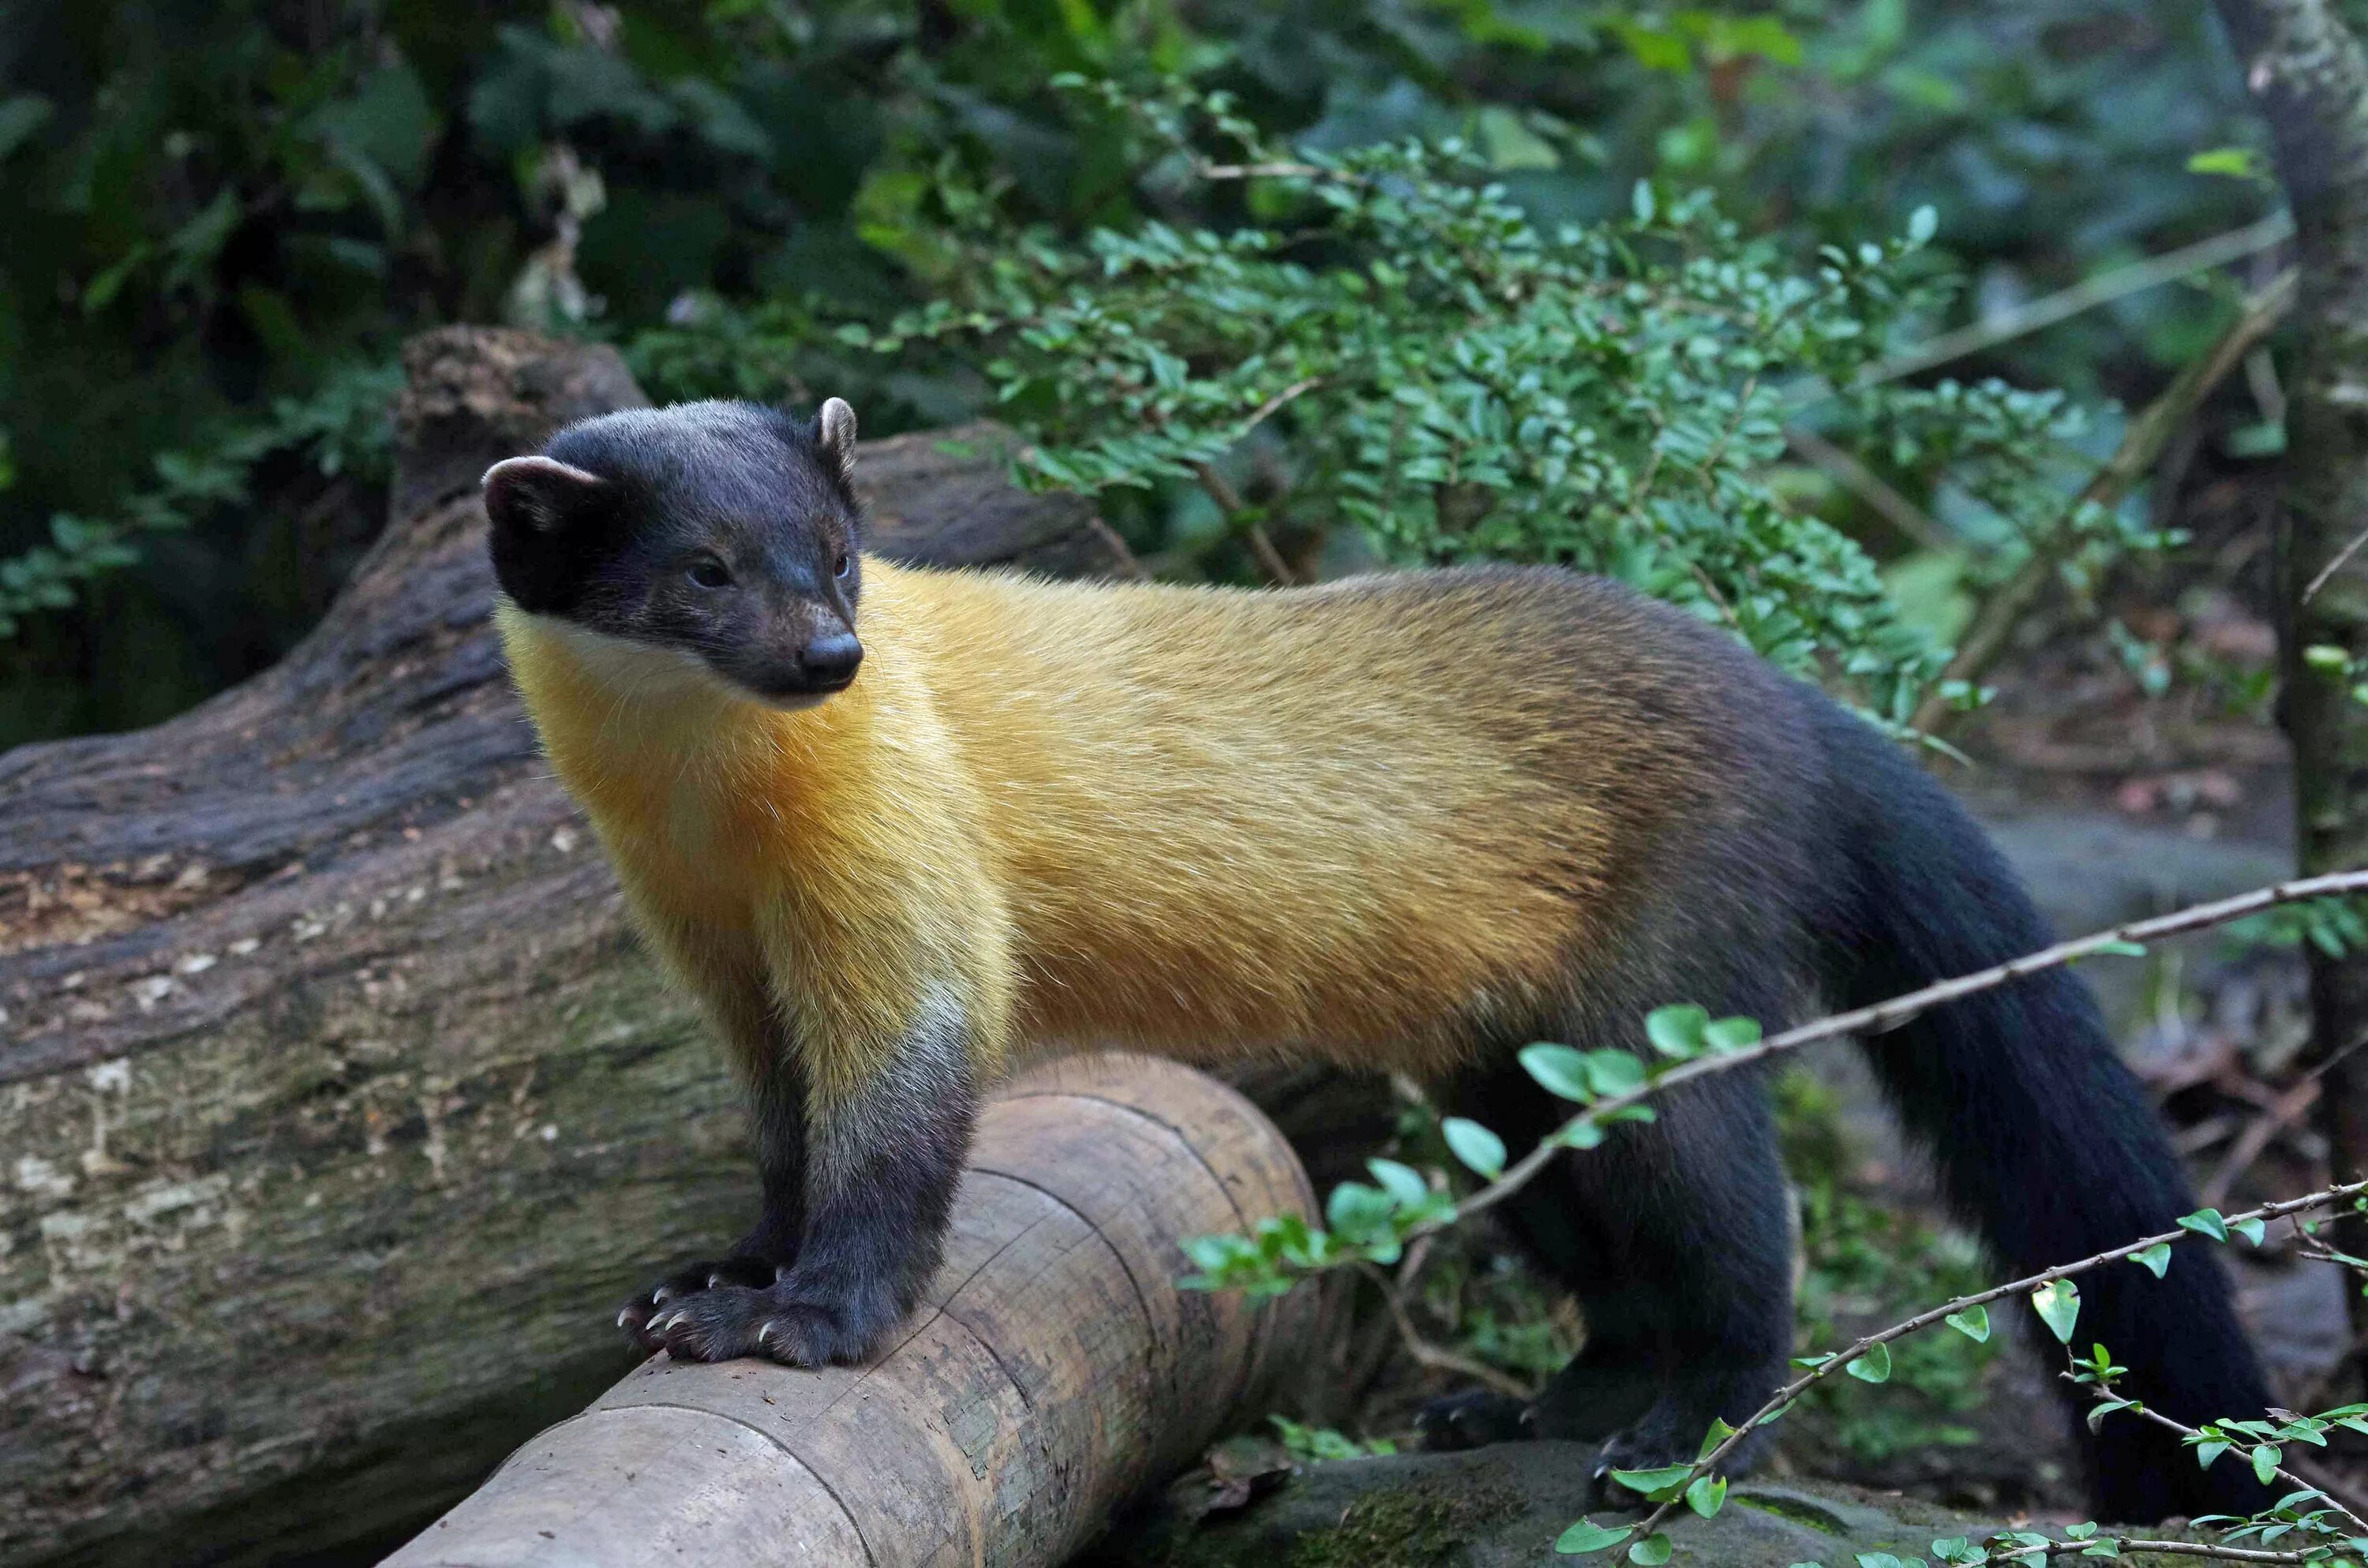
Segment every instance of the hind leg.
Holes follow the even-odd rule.
[[[1753,1074],[1711,1077],[1659,1099],[1656,1121],[1619,1126],[1599,1149],[1569,1154],[1507,1207],[1524,1244],[1579,1298],[1589,1330],[1587,1346],[1508,1431],[1503,1404],[1436,1415],[1429,1429],[1441,1437],[1457,1426],[1473,1437],[1530,1435],[1605,1441],[1597,1472],[1691,1461],[1713,1418],[1739,1426],[1782,1382],[1792,1337],[1788,1232],[1783,1182],[1770,1109]],[[1462,1086],[1458,1108],[1524,1147],[1555,1125],[1562,1108],[1510,1062]]]

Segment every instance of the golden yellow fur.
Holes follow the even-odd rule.
[[[868,559],[859,626],[868,655],[854,687],[811,708],[785,712],[742,699],[674,653],[609,642],[505,607],[501,624],[517,678],[562,778],[586,807],[646,932],[744,1051],[763,1051],[763,1009],[775,1008],[824,1100],[853,1090],[941,985],[964,1004],[990,1072],[1018,1045],[1129,1044],[1201,1062],[1280,1051],[1430,1074],[1452,1065],[1487,1019],[1531,1017],[1591,930],[1614,868],[1614,827],[1634,836],[1641,779],[1681,810],[1683,767],[1651,785],[1656,738],[1608,724],[1571,736],[1572,670],[1511,631],[1504,585],[1475,583],[1414,593],[1358,583],[1285,592],[1052,584],[1013,575],[902,569]]]

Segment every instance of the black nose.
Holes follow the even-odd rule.
[[[799,670],[811,689],[836,689],[850,683],[863,657],[862,646],[853,633],[843,631],[819,637],[807,644],[798,654]]]

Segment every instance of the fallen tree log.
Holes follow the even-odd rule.
[[[756,1207],[744,1123],[721,1056],[639,953],[586,829],[540,764],[493,639],[476,475],[565,419],[643,401],[613,352],[502,331],[447,329],[410,346],[391,523],[321,627],[279,667],[154,730],[20,748],[0,762],[0,1562],[239,1563],[409,1535],[536,1429],[577,1409],[633,1363],[612,1326],[617,1304],[658,1268],[729,1243]],[[860,466],[882,551],[910,561],[1094,573],[1122,563],[1082,503],[1013,490],[991,428],[867,444]]]
[[[1087,1541],[1117,1505],[1197,1457],[1212,1438],[1257,1415],[1278,1369],[1310,1351],[1315,1298],[1308,1290],[1258,1302],[1174,1289],[1179,1236],[1243,1228],[1265,1213],[1313,1213],[1313,1196],[1287,1142],[1243,1096],[1214,1080],[1156,1058],[1096,1057],[1053,1063],[1023,1076],[986,1108],[958,1202],[947,1256],[922,1309],[898,1343],[868,1366],[804,1372],[763,1363],[677,1364],[658,1355],[577,1416],[539,1436],[474,1494],[388,1561],[388,1568],[621,1568],[680,1555],[695,1562],[1053,1567]]]

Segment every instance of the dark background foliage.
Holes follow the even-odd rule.
[[[1717,189],[1742,226],[1797,250],[1898,232],[1919,205],[1940,210],[1938,249],[1965,271],[1959,318],[1981,317],[2125,261],[2240,226],[2274,206],[2248,149],[2259,137],[2207,7],[2194,0],[1806,0],[1679,7],[1522,0],[650,0],[620,7],[416,0],[171,0],[83,6],[28,0],[0,17],[0,743],[154,722],[268,664],[304,632],[379,522],[391,358],[405,334],[442,321],[512,319],[603,335],[625,347],[654,395],[855,395],[871,432],[940,423],[975,410],[984,384],[962,366],[891,365],[836,347],[817,318],[886,317],[947,282],[946,203],[981,187],[1014,219],[1075,230],[1237,198],[1131,181],[1113,147],[1077,134],[1048,83],[1063,70],[1138,78],[1181,71],[1232,91],[1270,134],[1324,150],[1409,134],[1466,136],[1542,222],[1616,212],[1639,176]],[[2147,395],[2226,319],[2226,279],[2143,290],[1953,369],[2135,402]],[[1155,514],[1126,525],[1154,550],[1165,523]]]

